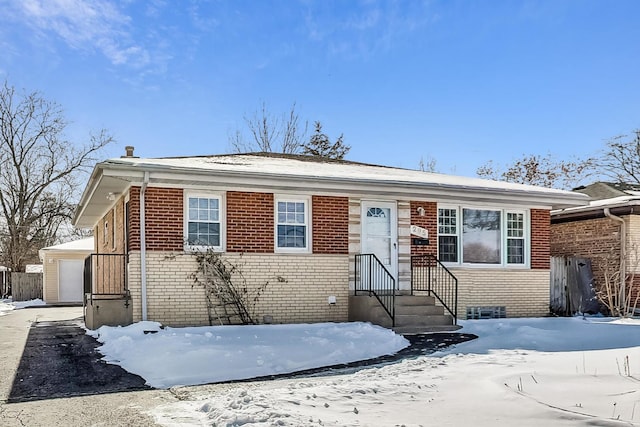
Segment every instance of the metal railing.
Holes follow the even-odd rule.
[[[429,295],[433,295],[449,313],[453,316],[454,324],[457,324],[457,309],[458,287],[458,280],[434,255],[427,254],[411,256],[411,294],[413,295],[415,291],[426,291]]]
[[[89,294],[91,299],[105,297],[129,296],[127,277],[127,273],[128,254],[92,254],[84,259],[84,294]]]
[[[375,296],[390,317],[392,322],[392,327],[395,327],[395,294],[396,282],[393,276],[374,254],[355,254],[355,283],[354,294],[358,296],[358,292],[366,292],[371,296]]]

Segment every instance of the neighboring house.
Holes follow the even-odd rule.
[[[84,261],[94,250],[95,246],[93,237],[78,240],[44,248],[39,251],[39,256],[43,263],[43,299],[47,304],[66,303],[79,303],[83,301],[83,279]]]
[[[550,258],[549,254],[550,210],[586,204],[588,198],[582,194],[516,184],[295,155],[255,154],[170,158],[134,158],[132,146],[127,148],[127,156],[97,163],[74,217],[74,226],[94,228],[95,252],[92,256],[92,301],[98,301],[102,311],[125,307],[130,312],[119,319],[90,319],[91,328],[105,321],[113,323],[154,319],[170,326],[209,324],[203,289],[194,284],[192,276],[197,266],[192,253],[207,248],[220,252],[229,260],[240,262],[249,286],[256,286],[277,275],[287,281],[270,283],[257,304],[258,318],[277,323],[365,320],[384,323],[370,317],[378,300],[400,323],[413,316],[412,309],[394,310],[396,305],[412,305],[415,301],[393,295],[417,293],[417,288],[448,286],[436,296],[459,318],[490,312],[508,316],[542,316],[548,314]],[[118,287],[126,295],[122,301],[102,299],[100,293],[113,294]],[[354,295],[358,290],[378,287],[377,299]],[[118,255],[123,261],[121,268],[103,266]],[[111,271],[108,291],[105,287],[105,271]],[[457,279],[457,302],[454,292]]]
[[[627,279],[628,294],[634,298],[638,293],[634,290],[640,283],[640,274],[637,279],[634,275],[640,271],[640,185],[620,183],[597,182],[590,185],[578,188],[574,190],[588,195],[592,200],[582,206],[573,207],[552,211],[551,216],[551,256],[589,258],[591,262],[596,290],[603,291],[607,278],[614,287],[620,286],[620,281]]]

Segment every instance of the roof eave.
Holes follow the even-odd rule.
[[[552,222],[564,222],[589,219],[600,218],[605,217],[604,211],[607,207],[613,215],[621,215],[640,214],[640,200],[631,200],[629,201],[604,205],[591,206],[587,205],[579,207],[551,211],[551,216]]]
[[[275,191],[298,191],[310,188],[319,191],[378,196],[402,196],[420,198],[419,193],[424,193],[430,197],[453,201],[457,199],[482,203],[498,202],[540,206],[552,209],[560,209],[584,205],[590,199],[582,193],[537,191],[530,189],[510,189],[437,183],[389,180],[372,180],[367,178],[339,177],[321,177],[309,175],[298,175],[265,173],[250,171],[223,171],[185,167],[123,162],[114,159],[97,164],[84,191],[73,219],[73,225],[80,227],[93,227],[104,212],[108,210],[106,199],[107,190],[103,184],[107,179],[113,191],[122,191],[132,185],[141,185],[145,170],[150,173],[150,185],[211,185],[213,180],[218,186],[232,186]],[[89,216],[86,208],[91,204],[100,202],[102,210],[95,208]]]

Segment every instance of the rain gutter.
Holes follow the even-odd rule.
[[[146,241],[145,218],[145,194],[149,179],[149,172],[145,170],[142,186],[140,192],[140,235],[141,277],[141,291],[142,313],[142,320],[147,321],[147,287],[146,264]]]
[[[626,281],[626,224],[623,218],[612,214],[611,213],[608,207],[603,210],[605,215],[605,216],[620,223],[621,228],[620,237],[620,265],[619,270],[620,282],[619,286],[621,299],[620,304],[620,308],[625,311],[622,315],[626,315],[626,294],[625,296]]]

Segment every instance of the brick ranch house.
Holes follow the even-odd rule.
[[[366,320],[386,326],[405,326],[405,331],[437,326],[450,327],[457,317],[475,316],[487,307],[503,316],[543,316],[549,312],[550,210],[586,204],[587,196],[565,191],[343,161],[330,161],[298,155],[255,154],[170,158],[136,158],[131,147],[127,147],[127,155],[96,164],[72,222],[79,227],[93,227],[96,251],[85,262],[86,319],[88,327],[151,320],[174,326],[210,324],[203,288],[193,283],[192,275],[197,268],[193,252],[207,247],[221,253],[226,259],[241,262],[248,286],[256,286],[277,275],[287,281],[270,283],[256,305],[257,318],[276,323]]]
[[[640,233],[640,185],[617,183],[597,182],[574,190],[588,195],[592,201],[580,206],[551,211],[551,255],[559,257],[577,257],[591,259],[594,283],[596,290],[602,290],[605,283],[605,274],[610,276],[615,272],[625,272],[616,279],[625,282],[626,295],[631,295],[634,304],[640,287]]]

